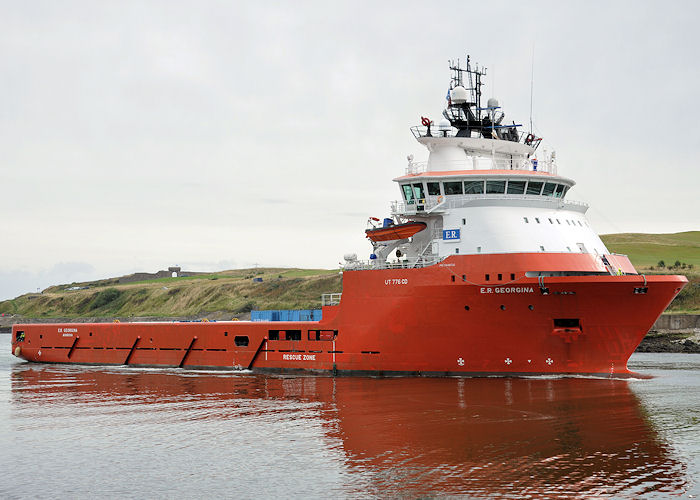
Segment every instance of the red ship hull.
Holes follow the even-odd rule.
[[[307,371],[337,374],[369,374],[456,375],[565,373],[570,374],[628,374],[627,361],[657,318],[688,281],[684,276],[599,275],[528,278],[525,271],[545,272],[566,269],[582,272],[601,271],[595,257],[587,254],[499,254],[449,257],[439,264],[425,268],[345,271],[341,304],[323,307],[323,319],[318,322],[110,323],[92,324],[30,324],[13,326],[13,352],[24,359],[37,362],[201,367],[268,371]],[[625,272],[634,272],[627,258],[611,255]]]

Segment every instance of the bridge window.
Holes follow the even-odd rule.
[[[556,184],[550,183],[546,183],[542,192],[543,197],[544,196],[553,196],[554,191],[556,187]]]
[[[415,199],[421,200],[425,198],[424,189],[422,183],[415,183],[417,184],[412,184],[413,191]]]
[[[484,183],[483,179],[478,181],[464,181],[464,194],[480,194],[484,193]]]
[[[440,183],[438,182],[428,182],[427,184],[428,194],[432,196],[438,196],[441,194],[440,187]]]
[[[500,194],[505,193],[505,187],[506,181],[500,181],[493,180],[489,181],[486,181],[486,194]]]
[[[557,183],[554,193],[554,197],[559,198],[561,198],[563,194],[564,185],[558,184]]]
[[[279,331],[277,330],[269,330],[268,332],[268,336],[269,340],[279,340]]]
[[[524,194],[525,190],[526,182],[524,181],[515,181],[509,180],[507,187],[507,194]]]
[[[408,203],[413,203],[414,196],[413,195],[413,191],[412,186],[408,184],[400,186],[403,188],[404,197]]]
[[[530,181],[527,186],[526,194],[531,195],[539,195],[541,192],[543,184],[543,182],[536,182]]]
[[[459,195],[463,194],[462,186],[462,182],[458,181],[454,182],[445,182],[444,185],[445,195]]]

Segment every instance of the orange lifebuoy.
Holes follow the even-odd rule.
[[[421,121],[422,125],[427,127],[430,126],[431,122],[431,120],[430,119],[425,117],[421,117]]]

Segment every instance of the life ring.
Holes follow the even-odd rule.
[[[430,126],[431,122],[431,120],[430,119],[425,117],[421,117],[421,121],[422,125],[426,127]]]
[[[438,203],[442,203],[444,198],[443,197],[441,194],[439,197],[438,195],[437,201]]]

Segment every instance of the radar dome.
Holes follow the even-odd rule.
[[[451,128],[451,124],[449,120],[445,118],[441,119],[438,125],[438,129],[441,131],[449,131]]]
[[[489,98],[487,102],[487,106],[490,108],[495,108],[499,107],[499,103],[497,99],[493,97],[491,98]]]
[[[450,99],[453,104],[459,104],[467,102],[468,98],[468,92],[464,87],[460,86],[455,86],[450,92]]]

